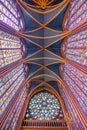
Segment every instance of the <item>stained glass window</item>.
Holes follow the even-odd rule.
[[[61,93],[66,106],[66,108],[67,108],[70,119],[72,128],[74,130],[78,130],[79,129],[84,130],[84,128],[80,120],[79,119],[79,118],[76,111],[75,110],[73,105],[69,99],[66,92],[65,93],[65,89],[62,87]]]
[[[4,111],[5,109],[8,105],[14,95],[17,91],[24,80],[25,78],[24,69],[23,65],[18,66],[16,69],[15,69],[11,71],[11,72],[4,76],[0,78],[0,116]]]
[[[14,130],[16,129],[16,125],[19,117],[27,95],[27,90],[26,85],[22,90],[21,87],[22,84],[25,80],[26,76],[26,72],[25,65],[22,64],[18,66],[16,63],[22,59],[24,51],[23,49],[23,45],[22,41],[19,37],[12,33],[11,34],[11,30],[19,31],[23,29],[24,26],[23,23],[20,11],[15,1],[13,0],[1,0],[0,3],[0,25],[2,25],[4,26],[0,28],[0,68],[2,71],[0,72],[4,74],[5,71],[6,70],[1,68],[4,67],[4,65],[7,70],[6,65],[8,65],[9,67],[10,64],[15,66],[16,65],[15,69],[11,70],[12,71],[5,73],[7,74],[1,77],[0,78],[0,115],[2,119],[1,122],[1,129],[5,130],[10,129]],[[18,92],[19,92],[18,97],[16,97],[17,93]],[[5,28],[8,28],[9,31],[5,30]],[[5,117],[7,119],[4,121]],[[15,61],[15,65],[14,63]],[[20,93],[19,91],[20,89]],[[13,103],[14,101],[14,105]]]
[[[21,29],[22,27],[23,29],[23,23],[20,16],[19,12],[16,6],[16,3],[12,0],[1,0],[0,5],[0,21],[1,21],[6,24],[17,30]]]
[[[69,90],[70,91],[71,91],[75,98],[75,101],[76,99],[78,103],[80,107],[80,109],[81,109],[85,119],[87,120],[87,104],[86,106],[87,100],[87,96],[86,98],[87,94],[86,96],[87,92],[87,75],[75,68],[70,65],[66,65],[65,64],[64,69],[62,76],[65,83],[66,83]]]
[[[75,26],[87,19],[87,1],[83,0],[71,0],[70,6],[68,12],[67,17],[68,15],[68,22],[66,19],[67,23],[66,25],[66,21],[64,27],[70,30],[71,29]]]
[[[64,68],[62,72],[62,77],[65,83],[68,90],[68,92],[70,92],[73,97],[73,99],[77,105],[77,107],[80,111],[82,115],[84,120],[87,120],[87,104],[86,106],[87,100],[87,75],[74,67],[68,64],[66,64],[62,67]],[[65,58],[74,62],[72,63],[77,63],[77,65],[79,65],[85,68],[87,67],[87,31],[86,29],[82,29],[77,32],[78,33],[73,34],[66,38],[62,47],[62,53],[63,51]],[[87,19],[87,1],[83,0],[71,0],[70,5],[68,9],[67,14],[66,13],[67,18],[65,18],[64,27],[66,30],[70,30],[82,23]],[[77,130],[78,129],[84,130],[83,126],[77,113],[74,109],[74,106],[68,98],[68,97],[64,89],[62,89],[62,95],[68,110],[69,114],[71,118],[72,128],[73,129]]]
[[[30,101],[27,109],[25,118],[31,120],[58,120],[63,118],[63,114],[59,100],[52,94],[46,91],[41,91],[43,92],[38,93],[32,97]]]
[[[22,43],[19,37],[16,36],[11,34],[12,33],[5,32],[2,30],[0,30],[0,68],[13,62],[17,61],[22,58],[22,53],[21,49],[22,47]],[[23,26],[23,22],[18,9],[16,3],[12,0],[1,0],[0,5],[0,23],[9,28],[9,25],[12,29],[13,28],[17,30],[21,30],[20,29],[22,30]]]
[[[66,50],[65,48],[65,51],[62,47],[62,51],[64,51],[65,57],[70,60],[74,61],[82,65],[87,66],[87,53],[86,48],[87,44],[86,40],[87,42],[87,33],[85,29],[84,31],[82,31],[78,33],[71,36],[64,42]]]
[[[16,130],[15,129],[15,127],[19,118],[19,116],[21,112],[22,108],[24,104],[24,102],[27,96],[27,90],[25,86],[24,88],[20,93],[20,94],[15,103],[10,112],[8,116],[8,118],[7,122],[3,125],[3,129],[6,130],[9,128],[10,129]],[[22,99],[22,100],[21,101],[21,99]]]
[[[6,33],[2,31],[0,31],[0,67],[2,67],[9,64],[22,58],[22,53],[21,48],[22,44],[21,40],[17,37],[13,35]]]
[[[64,53],[66,58],[73,61],[78,63],[82,65],[87,67],[87,47],[86,49],[87,43],[87,30],[85,29],[80,30],[79,32],[69,36],[65,41],[64,44],[66,45],[66,49]],[[71,0],[71,1],[68,12],[67,13],[67,18],[65,18],[65,19],[64,23],[65,21],[64,28],[65,28],[69,30],[74,28],[74,27],[78,26],[78,24],[82,23],[87,20],[87,1],[83,0]],[[62,49],[64,52],[63,48]]]

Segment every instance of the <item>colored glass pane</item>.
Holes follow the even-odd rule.
[[[32,119],[37,120],[53,120],[51,119],[55,120],[54,119],[58,120],[63,118],[63,114],[60,103],[56,97],[52,94],[48,92],[44,91],[43,91],[39,93],[38,92],[35,96],[34,95],[30,101],[30,102],[28,106],[25,118],[27,119],[31,119],[32,121]]]

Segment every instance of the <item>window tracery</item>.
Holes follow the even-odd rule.
[[[4,130],[10,128],[11,129],[15,129],[17,123],[21,112],[23,106],[26,98],[27,96],[27,90],[25,86],[24,88],[21,92],[13,107],[8,116],[8,119],[6,123],[3,127]],[[21,99],[22,99],[22,100],[21,101]]]
[[[69,30],[73,28],[73,27],[77,25],[81,22],[87,19],[87,1],[83,0],[73,0],[75,1],[72,0],[70,4],[69,10],[67,16],[68,16],[68,20],[66,24],[66,21],[64,27],[68,29]]]
[[[38,93],[32,97],[28,106],[26,113],[25,118],[31,120],[58,120],[63,118],[63,114],[60,103],[56,97],[52,94],[46,91],[41,91],[43,92]]]
[[[74,108],[73,105],[69,99],[63,87],[62,86],[63,89],[61,91],[62,96],[64,101],[66,105],[66,107],[68,111],[70,117],[72,128],[73,129],[75,130],[79,129],[84,130],[84,128],[77,114],[77,113]]]
[[[13,35],[3,32],[5,31],[0,31],[0,67],[2,67],[16,61],[22,58],[22,53],[21,48],[22,44],[21,40],[17,37]]]
[[[8,25],[16,30],[19,30],[23,28],[23,23],[21,19],[20,15],[15,2],[12,0],[1,0],[0,5],[0,20],[4,23]]]
[[[13,97],[17,91],[24,80],[25,78],[24,69],[23,65],[18,66],[16,69],[13,70],[9,73],[1,78],[0,79],[0,115],[4,112],[5,108],[6,108]]]
[[[77,69],[73,67],[70,65],[65,65],[64,68],[64,72],[62,72],[63,74],[62,73],[63,79],[67,85],[67,86],[70,90],[74,96],[76,100],[77,100],[79,105],[80,105],[82,110],[85,117],[86,119],[87,117],[86,118],[87,112],[87,105],[86,104],[87,100],[86,96],[87,90],[86,91],[87,87],[87,76],[81,72]]]

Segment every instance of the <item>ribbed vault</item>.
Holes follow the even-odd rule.
[[[64,37],[68,36],[71,32],[69,31],[62,31],[62,23],[66,9],[70,1],[70,0],[57,1],[51,0],[52,1],[46,0],[31,0],[33,1],[25,0],[26,1],[20,0],[16,0],[19,5],[21,8],[24,16],[25,24],[25,31],[20,33],[18,31],[17,34],[18,35],[25,39],[26,43],[27,52],[27,56],[23,61],[23,62],[28,64],[29,68],[28,76],[30,83],[30,90],[36,87],[37,86],[47,86],[47,84],[51,85],[52,86],[58,91],[60,91],[58,89],[57,82],[62,82],[59,71],[59,67],[61,63],[65,63],[67,62],[61,55],[61,44]]]

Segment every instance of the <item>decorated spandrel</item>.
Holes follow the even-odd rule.
[[[41,91],[43,92],[38,93],[32,97],[29,103],[26,113],[25,118],[31,120],[59,120],[63,118],[63,114],[59,100],[52,94],[46,91]]]

